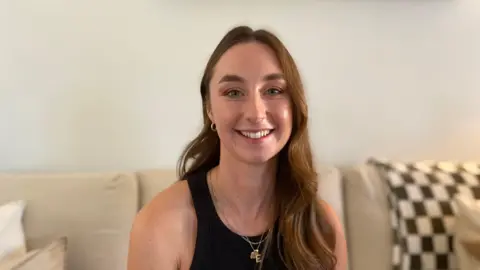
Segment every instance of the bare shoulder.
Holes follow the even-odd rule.
[[[158,194],[146,205],[140,210],[135,219],[130,234],[130,242],[128,258],[128,270],[134,270],[179,269],[185,257],[185,253],[190,249],[190,245],[192,238],[192,233],[196,232],[196,216],[192,203],[187,181],[178,181],[163,191]]]
[[[335,211],[327,202],[323,200],[319,200],[320,204],[324,210],[326,217],[327,222],[331,225],[335,233],[335,254],[337,258],[337,263],[336,270],[346,270],[347,268],[348,260],[347,245],[344,231],[343,226]]]
[[[343,235],[343,226],[338,216],[333,208],[329,203],[324,200],[319,199],[319,203],[322,208],[324,213],[326,214],[325,218],[335,231],[335,232],[340,231]]]

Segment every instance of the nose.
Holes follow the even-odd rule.
[[[258,95],[252,95],[248,100],[246,103],[245,110],[245,115],[247,120],[252,123],[259,123],[265,120],[267,112],[267,107],[264,100],[263,100],[261,96],[257,94]]]

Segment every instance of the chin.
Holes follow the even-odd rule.
[[[269,152],[265,151],[241,151],[241,153],[238,153],[239,159],[248,164],[255,165],[261,165],[266,163],[270,161],[275,158],[278,153],[277,151],[273,151]]]

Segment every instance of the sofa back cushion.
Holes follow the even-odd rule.
[[[38,248],[58,237],[66,236],[68,241],[67,264],[67,270],[101,270],[110,269],[115,270],[126,269],[126,262],[128,249],[129,233],[138,207],[137,182],[133,174],[111,173],[61,173],[49,174],[1,173],[0,178],[0,204],[14,200],[23,200],[27,203],[23,221],[29,250]]]
[[[457,255],[458,268],[464,270],[475,270],[480,269],[480,201],[474,199],[466,194],[458,194],[454,199],[457,211],[455,216],[454,229],[454,246],[456,257]]]
[[[139,209],[140,209],[154,198],[157,194],[165,189],[171,185],[178,180],[175,169],[150,169],[148,170],[142,170],[137,172],[137,176],[139,183]]]
[[[391,229],[389,221],[388,206],[386,188],[373,167],[366,164],[342,167],[343,183],[344,205],[347,242],[349,257],[349,261],[350,269],[354,269],[382,270],[391,269]]]

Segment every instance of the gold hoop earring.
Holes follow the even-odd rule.
[[[216,127],[214,123],[211,123],[210,127],[212,131],[216,131]]]

